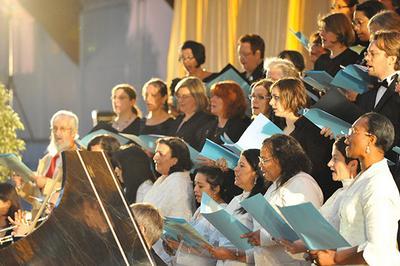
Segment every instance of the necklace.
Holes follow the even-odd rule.
[[[114,120],[112,127],[118,130],[118,131],[122,131],[123,130],[133,122],[133,120],[137,117],[134,115],[132,115],[129,119],[125,120]]]

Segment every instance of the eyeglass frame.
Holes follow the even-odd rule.
[[[374,136],[374,134],[367,132],[363,132],[359,131],[355,128],[354,127],[350,127],[348,130],[348,131],[346,135],[346,137],[349,137],[357,134],[360,133],[364,134],[366,136]]]
[[[268,162],[273,160],[275,158],[272,157],[268,158],[264,158],[260,156],[258,156],[259,162],[264,165],[265,164]]]

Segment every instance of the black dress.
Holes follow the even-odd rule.
[[[327,200],[340,186],[340,182],[333,181],[331,177],[331,172],[327,165],[331,157],[331,153],[333,141],[321,135],[320,134],[320,129],[305,117],[300,117],[295,123],[295,128],[290,135],[298,141],[312,162],[312,170],[311,174],[320,186],[324,196],[324,200]]]
[[[168,118],[167,120],[159,124],[155,125],[146,125],[146,119],[142,119],[141,124],[140,135],[156,134],[157,135],[166,135],[170,134],[172,128],[174,124],[174,119],[172,118]]]
[[[139,135],[140,134],[141,120],[138,116],[133,122],[124,129],[121,131],[116,130],[118,129],[113,128],[111,123],[103,122],[98,123],[95,127],[91,129],[89,133],[93,132],[97,130],[103,129],[114,133],[121,133],[128,134]]]
[[[318,70],[325,71],[333,77],[335,76],[337,72],[341,69],[341,66],[345,66],[356,63],[359,58],[359,55],[355,52],[348,48],[347,49],[342,52],[342,53],[331,59],[329,54],[324,54],[319,57],[315,63],[314,68],[314,70]]]
[[[233,142],[237,142],[242,135],[243,133],[251,123],[251,119],[249,117],[245,116],[243,117],[235,117],[228,119],[228,120],[223,128],[218,127],[218,118],[215,117],[211,127],[208,135],[207,138],[218,144],[223,144],[223,142],[220,137],[224,135],[224,132]]]
[[[179,115],[175,120],[170,135],[179,137],[183,139],[191,146],[196,150],[201,151],[206,139],[207,135],[209,134],[210,128],[214,119],[212,115],[207,113],[203,111],[198,111],[188,120],[181,125],[184,118],[183,114]]]

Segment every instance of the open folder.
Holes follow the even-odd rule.
[[[88,134],[81,139],[76,142],[82,147],[86,149],[87,149],[88,145],[92,139],[98,136],[103,135],[108,135],[113,137],[118,140],[121,146],[122,145],[128,144],[130,141],[130,140],[120,135],[104,129],[101,129],[97,130]]]
[[[305,76],[301,79],[305,82],[310,85],[314,88],[318,90],[318,91],[325,92],[335,87],[331,84],[333,78],[331,75],[324,71],[312,70],[308,71],[304,71]]]
[[[199,155],[206,157],[213,160],[217,160],[223,158],[227,161],[227,165],[230,169],[234,169],[236,166],[239,159],[238,155],[232,152],[208,139],[206,139],[206,141]]]
[[[334,249],[351,246],[340,234],[319,212],[311,203],[307,202],[307,203],[284,207],[279,207],[282,214],[297,234],[303,241],[309,250],[319,250]]]
[[[297,235],[281,216],[278,212],[280,211],[276,209],[260,194],[257,194],[253,196],[242,201],[240,204],[248,213],[252,215],[257,222],[272,236],[277,239],[284,239],[288,240],[292,242],[299,239]]]
[[[352,125],[343,120],[332,115],[320,109],[316,108],[312,108],[310,109],[305,109],[303,113],[304,116],[319,128],[321,129],[325,127],[331,129],[335,137],[339,136],[340,135],[346,135],[348,132],[348,130],[351,126]]]
[[[19,175],[23,178],[24,182],[28,182],[33,181],[32,177],[34,176],[34,172],[28,167],[14,154],[6,153],[8,154],[0,154],[0,164],[6,167],[12,171],[13,171]]]
[[[222,139],[225,142],[223,146],[231,150],[238,155],[244,150],[251,149],[261,149],[262,143],[266,138],[270,137],[275,134],[283,134],[282,130],[271,121],[267,117],[262,114],[259,114],[244,132],[240,138],[236,143],[232,143],[226,136]]]
[[[202,250],[204,245],[210,245],[204,237],[199,234],[193,226],[188,223],[185,219],[181,218],[169,217],[165,217],[164,222],[164,237],[171,238],[176,241],[184,241],[184,245]]]
[[[289,29],[289,30],[296,38],[304,47],[307,51],[309,48],[309,41],[305,35],[301,32],[297,31],[296,33],[293,29]]]
[[[233,66],[233,65],[229,64],[223,68],[215,78],[210,81],[206,83],[207,90],[207,94],[210,95],[210,90],[211,86],[218,82],[223,81],[234,81],[239,84],[243,91],[245,95],[246,96],[250,94],[250,90],[251,90],[249,82],[244,78],[242,76],[238,70]]]
[[[370,82],[370,76],[369,76],[366,68],[362,66],[353,64],[345,67],[337,72],[331,83],[332,85],[361,94],[368,91],[368,86]]]
[[[235,246],[240,249],[243,250],[251,249],[252,247],[247,241],[247,239],[241,238],[240,239],[240,235],[246,234],[252,231],[244,225],[233,216],[230,214],[221,206],[205,193],[203,191],[201,204],[200,209],[202,215],[221,233]]]

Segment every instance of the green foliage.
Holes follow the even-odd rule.
[[[0,84],[0,154],[7,153],[13,153],[20,156],[20,152],[25,149],[25,144],[23,140],[17,138],[17,130],[23,130],[24,127],[17,113],[11,108],[9,104],[10,98],[10,94],[2,84]],[[8,169],[0,166],[0,182],[6,180],[10,173]]]

